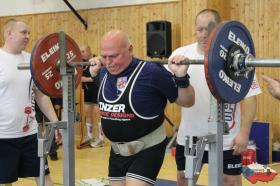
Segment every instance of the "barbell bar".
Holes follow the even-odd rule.
[[[255,73],[255,67],[280,67],[280,60],[267,58],[261,59],[255,58],[255,50],[253,41],[247,28],[241,23],[237,21],[226,21],[216,26],[211,32],[208,39],[204,60],[197,60],[189,59],[185,60],[180,64],[185,65],[204,65],[206,81],[211,92],[217,100],[230,103],[236,103],[240,101],[245,97],[249,90],[253,81]],[[40,39],[33,48],[31,55],[31,59],[29,64],[22,64],[18,65],[18,69],[31,69],[32,76],[37,87],[46,94],[53,97],[62,97],[61,78],[59,70],[59,33],[52,33]],[[81,62],[81,55],[79,47],[71,37],[66,34],[66,59],[69,66],[75,67],[77,71],[76,80],[76,85],[78,85],[80,81],[82,73],[82,67],[90,65],[90,62]],[[153,62],[163,64],[167,64],[168,60],[158,60]]]
[[[238,64],[245,64],[241,66],[250,67],[280,67],[280,59],[266,58],[254,58],[252,55],[248,54],[248,55],[242,63],[239,60]],[[187,59],[182,61],[177,65],[204,65],[204,60],[199,60]],[[90,62],[85,61],[81,62],[78,61],[73,63],[67,64],[72,67],[83,66],[81,67],[87,66],[91,66]],[[17,67],[19,70],[23,70],[30,69],[30,64],[28,63],[22,63],[17,66]],[[161,60],[149,60],[149,62],[151,62],[163,65],[168,64],[168,60],[163,59]],[[57,61],[57,68],[59,68],[59,61]],[[240,68],[236,68],[236,71],[241,70]],[[246,57],[244,56],[237,56],[240,57]]]
[[[74,67],[78,67],[91,66],[90,62],[84,61],[83,62],[75,61],[76,62],[72,62],[68,64],[69,66]],[[20,70],[25,70],[30,69],[30,63],[20,63],[22,64],[18,64],[17,68]],[[57,69],[59,69],[60,61],[58,60],[56,65]]]
[[[255,58],[251,55],[249,54],[246,58],[244,62],[245,62],[245,66],[250,67],[280,67],[280,59],[266,58]]]
[[[245,59],[243,62],[245,67],[280,67],[280,59],[262,58],[255,58],[249,54],[248,56],[248,60],[246,57]],[[177,65],[204,65],[204,60],[197,60],[187,59],[182,61]],[[168,64],[168,60],[153,60],[149,62],[152,62],[164,65],[167,64]],[[241,69],[237,69],[235,70],[239,70]],[[242,57],[240,56],[239,56],[240,58]],[[245,57],[247,56],[243,56]],[[239,63],[241,63],[240,61]],[[86,64],[85,65],[86,67]]]

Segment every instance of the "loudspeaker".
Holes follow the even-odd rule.
[[[153,21],[151,22],[147,22],[146,26],[147,36],[147,56],[148,56],[152,58],[158,57],[159,58],[165,57],[169,57],[172,51],[171,46],[172,41],[171,40],[171,23],[167,21]]]

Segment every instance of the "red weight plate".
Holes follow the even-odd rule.
[[[221,100],[218,95],[215,91],[215,87],[213,86],[211,82],[211,77],[210,79],[208,68],[209,70],[208,64],[209,66],[208,57],[208,52],[210,48],[211,44],[212,41],[218,28],[222,24],[217,25],[215,28],[213,28],[208,38],[207,44],[205,52],[204,61],[204,66],[205,76],[207,83],[209,89],[213,96],[219,101],[221,101]]]
[[[57,63],[59,60],[60,55],[59,44],[59,33],[54,33],[47,35],[39,40],[34,47],[31,56],[30,66],[33,79],[36,85],[42,92],[51,97],[62,97],[62,85],[60,72]],[[67,63],[80,62],[81,60],[81,55],[80,50],[78,46],[74,40],[70,36],[66,35],[66,57]],[[77,73],[75,77],[75,82],[76,88],[80,82],[82,74],[82,66],[76,68]]]

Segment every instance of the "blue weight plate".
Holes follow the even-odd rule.
[[[205,75],[207,82],[209,88],[211,92],[216,99],[221,102],[233,103],[237,103],[241,101],[247,94],[250,88],[253,81],[255,70],[250,71],[246,77],[240,77],[234,80],[227,74],[226,68],[226,64],[227,54],[232,46],[236,44],[242,47],[246,54],[250,53],[255,57],[255,50],[253,41],[250,34],[248,30],[242,23],[235,21],[227,21],[220,24],[212,31],[208,39],[208,43],[205,55],[205,61],[204,59],[205,69]]]

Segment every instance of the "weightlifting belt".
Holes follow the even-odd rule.
[[[157,129],[150,133],[136,140],[128,142],[111,142],[111,145],[114,152],[123,156],[130,156],[136,154],[141,151],[158,144],[162,142],[166,137],[165,129],[163,125],[160,125]]]

